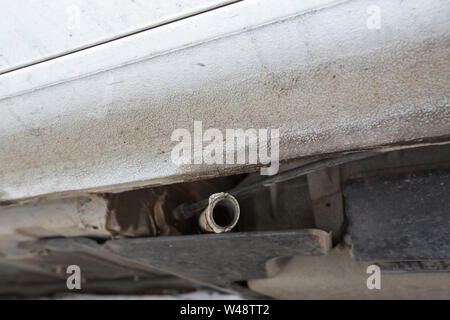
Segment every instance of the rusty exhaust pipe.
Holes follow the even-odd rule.
[[[235,226],[239,219],[240,213],[240,209],[238,201],[231,195],[227,193],[222,192],[213,194],[209,197],[208,206],[204,209],[199,218],[199,225],[203,231],[208,232],[221,233],[230,231]]]

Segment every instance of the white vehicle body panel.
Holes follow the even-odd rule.
[[[107,191],[196,179],[252,169],[249,165],[210,166],[204,165],[178,166],[171,161],[170,154],[175,143],[170,140],[172,131],[178,128],[192,129],[194,120],[203,121],[203,128],[280,128],[280,159],[287,159],[387,145],[400,145],[448,135],[450,131],[449,89],[450,85],[450,34],[448,28],[450,5],[448,1],[291,1],[252,1],[236,3],[15,71],[0,75],[0,201],[6,203],[51,194],[74,194],[90,191]],[[375,30],[367,28],[367,6],[378,5],[382,12],[381,29]]]

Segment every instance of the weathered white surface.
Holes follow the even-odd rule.
[[[233,3],[232,6],[220,8],[214,11],[206,13],[159,27],[155,29],[136,34],[65,56],[0,76],[0,98],[9,97],[32,91],[49,86],[100,73],[126,65],[166,55],[173,51],[182,50],[196,45],[268,23],[287,17],[295,13],[306,12],[342,1],[330,0],[306,0],[302,1],[292,0],[275,1],[247,0],[243,2]],[[109,96],[112,88],[102,88],[102,97]]]
[[[203,120],[203,128],[281,128],[280,154],[283,159],[401,142],[449,134],[450,50],[449,2],[444,0],[428,1],[410,0],[349,1],[304,14],[310,7],[299,5],[297,1],[253,1],[242,2],[28,68],[0,76],[0,111],[0,200],[17,200],[52,193],[123,188],[171,182],[217,174],[217,168],[205,166],[175,166],[170,159],[170,153],[175,143],[170,141],[171,132],[178,127],[192,130],[193,120]],[[381,9],[381,30],[370,30],[366,27],[367,7],[376,3]]]
[[[62,236],[70,237],[77,236],[101,236],[105,237],[110,235],[105,228],[106,221],[107,203],[103,198],[92,196],[67,199],[44,200],[24,205],[3,207],[0,208],[0,239],[10,239],[6,236],[19,235],[33,238]]]
[[[268,295],[277,299],[355,299],[359,300],[392,299],[439,299],[446,300],[450,299],[450,292],[449,288],[450,276],[449,272],[424,272],[420,273],[404,272],[381,272],[381,289],[368,290],[367,285],[367,280],[370,275],[366,273],[369,263],[361,263],[352,259],[349,253],[349,248],[336,247],[328,255],[317,257],[310,256],[294,257],[289,260],[273,260],[268,264],[269,278],[248,281],[248,285],[251,289],[262,294]]]
[[[74,0],[60,0],[56,1],[44,0],[20,0],[12,1],[2,0],[0,14],[0,73],[38,62],[126,35],[153,27],[232,2],[233,0],[130,0]]]

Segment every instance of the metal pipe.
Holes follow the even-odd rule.
[[[354,161],[360,160],[378,155],[380,154],[380,152],[374,151],[365,151],[363,152],[358,152],[346,154],[339,157],[324,159],[282,172],[279,173],[273,176],[262,180],[250,185],[244,186],[238,186],[227,191],[227,193],[235,197],[237,196],[242,197],[247,195],[257,190],[279,183],[291,180],[323,168],[331,167]],[[190,219],[208,205],[209,201],[207,198],[198,202],[190,204],[182,204],[175,208],[172,213],[173,217],[177,220],[183,220]]]
[[[208,232],[221,233],[230,231],[235,226],[239,219],[240,213],[240,209],[238,201],[231,195],[227,193],[222,192],[213,194],[209,197],[208,204],[199,217],[199,224],[202,230]]]

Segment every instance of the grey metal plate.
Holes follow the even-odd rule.
[[[361,180],[353,182],[345,187],[346,209],[350,224],[350,232],[353,246],[352,251],[356,260],[365,261],[443,260],[450,260],[450,206],[448,202],[450,191],[450,173],[446,171],[415,173],[384,178]]]
[[[326,254],[331,246],[330,234],[321,230],[305,229],[306,230],[263,232],[251,232],[220,234],[210,234],[191,236],[166,237],[131,239],[127,239],[107,242],[106,247],[114,253],[131,258],[162,269],[221,286],[228,286],[232,283],[238,281],[266,277],[265,263],[274,257],[301,255],[319,255]]]
[[[27,247],[40,248],[65,252],[69,256],[73,257],[75,253],[83,253],[96,254],[104,257],[109,256],[108,260],[114,260],[129,261],[144,266],[214,287],[229,288],[233,287],[235,282],[244,280],[267,277],[265,266],[268,260],[277,257],[300,255],[324,255],[331,249],[331,235],[324,231],[313,229],[303,229],[301,230],[261,232],[252,232],[155,237],[112,240],[99,244],[94,241],[82,238],[76,239],[51,239],[28,243]],[[72,258],[70,263],[77,264]]]

